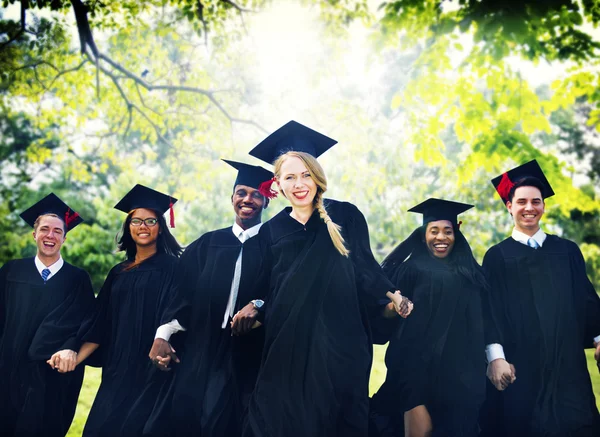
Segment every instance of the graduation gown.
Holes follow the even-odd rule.
[[[600,333],[600,300],[586,274],[584,259],[578,247],[573,242],[549,234],[542,247],[536,250],[509,238],[488,250],[483,265],[492,290],[485,300],[486,344],[498,343],[503,346],[507,361],[516,367],[517,380],[502,392],[493,392],[488,410],[498,414],[497,420],[488,423],[485,435],[528,436],[599,436],[598,415],[584,353],[584,347],[592,347],[592,339]]]
[[[290,216],[291,208],[287,207],[262,227],[259,236],[266,268],[261,274],[260,286],[269,290],[265,322],[265,345],[260,373],[250,402],[248,416],[243,435],[258,437],[300,436],[331,437],[366,436],[368,426],[368,387],[372,350],[364,306],[370,301],[385,298],[386,292],[395,290],[370,251],[367,223],[359,210],[351,203],[326,200],[325,205],[332,220],[341,227],[350,256],[345,258],[334,247],[325,224],[316,210],[305,226]]]
[[[66,434],[73,418],[84,373],[83,366],[79,367],[73,372],[62,374],[51,368],[46,362],[55,352],[65,349],[78,350],[80,344],[77,338],[79,327],[93,306],[94,296],[90,278],[86,272],[65,262],[62,268],[44,284],[32,257],[8,262],[0,270],[0,385],[3,389],[3,394],[0,398],[0,427],[3,436],[19,436],[60,437]]]
[[[418,256],[411,256],[407,261],[384,270],[403,293],[414,302],[414,310],[407,319],[396,318],[376,320],[378,337],[377,342],[383,344],[389,340],[385,361],[387,369],[386,381],[372,399],[372,411],[398,422],[392,435],[403,437],[402,417],[404,413],[419,405],[425,405],[431,415],[433,426],[433,436],[459,437],[478,436],[478,413],[485,396],[485,371],[483,326],[481,303],[481,286],[475,285],[444,260],[438,259],[426,252]]]
[[[111,269],[97,298],[97,312],[83,340],[101,345],[90,357],[91,364],[102,365],[102,380],[82,434],[87,437],[114,436],[130,437],[141,434],[143,426],[152,409],[155,399],[163,385],[169,381],[171,374],[156,369],[148,357],[159,322],[159,316],[168,302],[169,295],[177,258],[159,252],[130,271],[124,270],[128,263],[120,263]]]
[[[225,329],[221,328],[229,298],[237,259],[243,246],[241,276],[234,312],[238,311],[252,300],[264,298],[264,291],[255,291],[254,283],[262,265],[257,237],[250,238],[242,244],[232,231],[232,226],[205,234],[187,247],[179,262],[177,290],[172,303],[162,316],[162,324],[175,319],[187,330],[173,337],[184,336],[183,345],[177,349],[181,363],[174,366],[174,378],[166,393],[160,395],[155,409],[145,429],[145,435],[160,436],[190,436],[215,437],[240,435],[243,415],[256,380],[264,338],[264,328],[255,329],[243,336],[232,336],[229,322]]]

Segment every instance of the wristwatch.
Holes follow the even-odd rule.
[[[260,299],[254,299],[256,300],[252,300],[251,302],[254,306],[255,309],[260,310],[264,305],[264,301]]]

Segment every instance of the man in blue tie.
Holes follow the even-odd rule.
[[[484,436],[522,436],[591,437],[600,435],[599,418],[583,348],[597,346],[596,354],[600,353],[599,339],[600,327],[600,300],[586,274],[584,259],[576,243],[544,232],[539,224],[545,210],[545,199],[555,194],[536,161],[531,161],[491,180],[515,222],[512,236],[489,249],[482,262],[491,291],[485,294],[483,301],[488,377],[497,390],[488,390],[488,401],[482,417]]]
[[[264,333],[262,328],[248,332],[259,318],[264,290],[258,290],[262,295],[254,295],[256,272],[260,270],[262,261],[257,235],[261,226],[262,213],[275,193],[269,189],[274,174],[264,168],[233,161],[224,161],[239,171],[230,198],[236,218],[232,226],[206,233],[188,246],[179,261],[173,301],[164,314],[149,356],[163,371],[174,361],[180,364],[173,365],[175,374],[167,393],[162,394],[145,428],[144,435],[159,436],[240,436],[244,411],[256,380],[262,352]],[[169,342],[173,336],[174,348]]]
[[[89,275],[84,271],[69,264],[62,259],[60,252],[67,233],[83,220],[54,194],[50,194],[20,215],[33,229],[33,235],[37,248],[36,257],[9,261],[0,270],[0,385],[3,389],[3,394],[0,398],[0,427],[3,436],[43,436],[62,437],[67,433],[74,414],[83,377],[83,368],[69,373],[61,373],[75,368],[76,352],[79,347],[78,333],[80,325],[93,306],[94,296]]]

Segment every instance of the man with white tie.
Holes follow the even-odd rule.
[[[524,436],[591,437],[599,435],[599,418],[583,348],[596,346],[596,359],[600,353],[600,315],[600,300],[586,274],[584,259],[576,243],[544,232],[538,225],[545,211],[545,199],[555,194],[536,161],[531,161],[491,180],[515,222],[512,236],[489,249],[483,261],[483,266],[491,291],[484,296],[484,318],[489,380],[501,393],[490,393],[483,421],[484,436]]]
[[[8,261],[0,270],[0,385],[3,389],[3,394],[0,398],[0,427],[3,436],[62,437],[67,433],[74,414],[83,377],[83,368],[75,370],[76,357],[80,344],[78,333],[81,324],[94,304],[94,295],[89,275],[84,271],[64,261],[61,255],[61,248],[68,233],[83,220],[54,194],[50,194],[20,215],[33,229],[33,235],[37,248],[36,257]]]
[[[235,215],[234,226],[207,233],[188,246],[180,259],[173,301],[164,315],[149,356],[159,368],[166,369],[173,361],[180,363],[174,367],[176,373],[168,393],[161,395],[154,412],[146,426],[144,434],[160,436],[169,435],[185,436],[189,435],[216,436],[239,435],[245,407],[254,385],[260,362],[264,337],[263,329],[250,329],[262,317],[263,295],[253,295],[256,276],[262,261],[256,236],[261,226],[262,211],[267,207],[274,193],[270,189],[272,173],[260,167],[232,161],[224,161],[238,170],[231,200]],[[176,350],[168,342],[172,336],[182,346]],[[232,331],[231,322],[235,316],[236,328]]]

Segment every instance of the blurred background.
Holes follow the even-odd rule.
[[[329,197],[354,202],[368,218],[372,247],[379,261],[421,222],[405,210],[430,196],[476,204],[474,209],[462,215],[462,229],[480,262],[488,247],[509,236],[513,224],[489,180],[516,165],[537,158],[557,194],[546,202],[543,229],[577,242],[586,258],[589,276],[600,291],[600,141],[598,128],[600,112],[600,4],[594,0],[560,0],[505,2],[490,0],[403,0],[388,2],[361,0],[278,1],[180,0],[116,1],[108,0],[3,0],[0,12],[0,236],[0,262],[36,254],[31,230],[17,215],[47,193],[56,192],[86,220],[69,235],[62,254],[67,261],[89,271],[97,292],[110,268],[124,257],[115,252],[115,236],[125,216],[112,207],[137,182],[177,197],[175,237],[185,246],[207,231],[230,225],[234,219],[230,201],[235,172],[219,158],[261,164],[246,153],[268,134],[293,119],[340,141],[320,159],[329,179]],[[98,370],[88,371],[72,435],[79,435],[99,380]],[[381,383],[385,370],[380,347],[374,361],[372,390]],[[285,207],[285,199],[272,200],[266,219]],[[600,400],[600,379],[589,355],[596,396]]]

